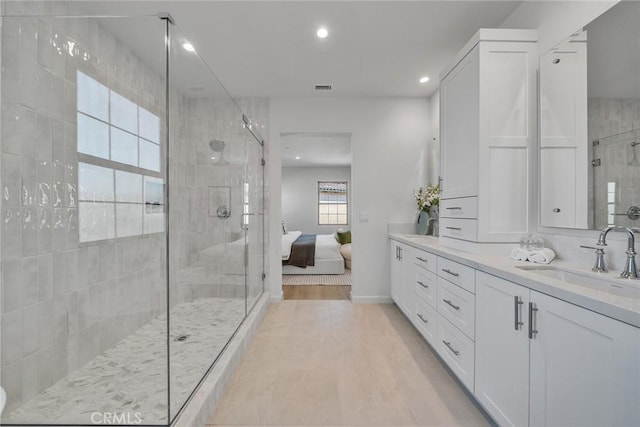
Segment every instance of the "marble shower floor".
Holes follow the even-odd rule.
[[[103,413],[128,414],[133,421],[137,412],[142,424],[167,424],[167,387],[166,314],[162,314],[132,334],[39,394],[9,414],[3,414],[2,423],[57,424],[92,424],[91,416],[96,412]],[[170,311],[171,375],[171,410],[172,416],[186,400],[213,361],[233,334],[244,316],[245,304],[244,299],[206,298],[178,305]],[[188,335],[185,341],[175,341],[175,337]]]

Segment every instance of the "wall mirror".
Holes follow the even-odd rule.
[[[545,54],[540,59],[540,226],[581,229],[601,229],[610,225],[640,228],[640,1],[621,1]]]

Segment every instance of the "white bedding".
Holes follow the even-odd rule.
[[[316,235],[316,239],[315,260],[330,260],[343,259],[340,250],[341,245],[336,240],[333,234],[327,235]],[[290,256],[291,248],[292,243],[302,234],[300,231],[291,231],[282,236],[282,260],[288,260]]]

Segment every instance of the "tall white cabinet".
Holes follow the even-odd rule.
[[[540,185],[541,189],[540,208],[540,225],[551,227],[588,228],[588,186],[589,162],[587,90],[587,54],[586,31],[560,46],[540,57]]]
[[[455,239],[472,242],[516,242],[528,231],[532,198],[529,179],[535,146],[537,123],[536,106],[537,32],[533,30],[481,29],[467,44],[452,63],[441,75],[440,109],[441,149],[441,182],[440,235],[445,239]]]

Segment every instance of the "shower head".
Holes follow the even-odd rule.
[[[215,139],[213,139],[209,141],[209,146],[214,152],[218,153],[222,153],[224,150],[225,146],[225,142],[221,140]]]

